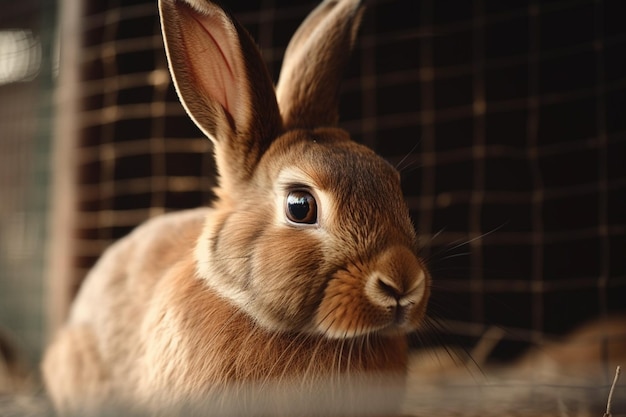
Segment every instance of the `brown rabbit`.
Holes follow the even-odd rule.
[[[276,92],[254,42],[236,21],[215,4],[204,0],[159,0],[161,21],[170,68],[180,99],[192,119],[213,142],[220,179],[217,201],[210,207],[155,217],[107,250],[86,279],[74,303],[68,321],[46,353],[42,367],[47,389],[56,409],[63,414],[97,413],[122,407],[142,413],[171,415],[172,407],[206,407],[218,414],[284,415],[338,413],[389,413],[388,404],[398,408],[408,360],[406,333],[415,330],[424,318],[431,278],[416,253],[416,236],[401,192],[398,171],[367,148],[350,140],[348,133],[337,128],[339,81],[355,38],[363,8],[358,0],[325,0],[300,26],[288,47]]]

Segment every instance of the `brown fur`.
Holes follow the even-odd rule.
[[[372,151],[351,141],[348,133],[332,126],[337,104],[334,98],[316,105],[321,95],[336,93],[340,73],[360,20],[361,6],[352,0],[325,1],[304,24],[284,59],[289,77],[280,86],[283,95],[293,88],[299,91],[278,106],[272,84],[252,40],[221,8],[207,1],[161,0],[160,7],[170,66],[180,98],[192,118],[213,142],[221,181],[213,207],[170,214],[151,220],[111,247],[89,274],[74,303],[68,323],[45,354],[43,369],[48,392],[60,413],[76,414],[120,407],[150,413],[171,411],[170,407],[207,407],[220,415],[234,408],[238,413],[278,415],[344,413],[357,408],[368,413],[396,410],[400,402],[408,359],[406,333],[419,326],[426,311],[430,278],[416,251],[416,236],[402,196],[398,172]],[[287,216],[289,196],[293,191],[309,193],[318,213],[313,224],[296,223]],[[303,80],[304,90],[294,77],[301,66],[322,76]],[[313,392],[336,397],[337,401],[321,406]],[[292,115],[281,121],[279,114]],[[318,57],[312,63],[303,58]]]

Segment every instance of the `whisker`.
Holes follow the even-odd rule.
[[[396,164],[395,168],[399,171],[403,171],[406,167],[404,168],[400,168],[400,166],[407,158],[413,154],[419,145],[421,141],[419,140],[418,140],[408,153]]]
[[[461,253],[453,254],[440,258],[437,259],[437,261],[442,261],[459,257],[472,255],[471,254],[471,252],[463,252]]]
[[[459,244],[451,248],[453,250],[457,248],[462,246],[467,245],[473,242],[484,238],[494,233],[503,228],[506,224],[507,223],[504,223],[496,227],[491,230],[472,238],[465,242],[461,244]]]
[[[452,247],[451,245],[445,250],[449,251],[454,250],[458,248],[469,244],[473,242],[484,238],[498,231],[504,227],[509,222],[504,222],[498,226],[486,232],[472,238],[468,240],[464,240],[457,244],[454,243],[460,241],[458,240],[451,242]],[[436,233],[436,235],[431,238],[431,241],[443,231],[443,229]]]
[[[272,376],[277,367],[282,363],[282,359],[284,358],[286,353],[289,351],[292,344],[296,342],[293,340],[290,344],[287,349],[283,349],[281,353],[275,361],[273,366],[268,370],[263,380],[260,384],[261,387],[266,387],[271,381]],[[272,349],[274,348],[273,344],[275,339],[279,337],[279,333],[272,333],[272,337],[266,341],[266,349]]]
[[[410,174],[419,169],[423,167],[423,165],[415,162],[413,162],[413,163],[406,166],[407,167],[402,168],[401,173],[404,175]]]
[[[481,365],[472,354],[472,351],[463,343],[456,343],[456,347],[462,351],[465,357],[465,360],[462,360],[462,365],[468,372],[474,380],[477,380],[473,371],[478,371],[481,376],[485,378],[486,374]],[[443,330],[447,334],[455,339],[456,334],[452,331],[446,327],[446,326],[442,321],[430,315],[429,320],[438,327],[432,329],[440,331]],[[444,345],[440,345],[447,350],[448,350],[448,346]]]
[[[293,338],[288,346],[284,351],[284,353],[291,352],[289,359],[285,362],[283,366],[283,370],[278,380],[280,381],[284,381],[288,371],[290,370],[290,365],[296,357],[300,355],[303,344],[304,345],[301,341],[301,335],[297,335],[297,336]],[[294,345],[297,345],[298,349],[293,349]],[[280,357],[283,357],[282,353]]]
[[[310,375],[316,362],[316,355],[318,354],[319,350],[324,342],[324,338],[318,337],[314,348],[303,376],[303,381],[314,380],[308,375]],[[308,336],[305,340],[313,338],[312,336]]]
[[[341,364],[344,353],[345,341],[346,341],[347,329],[344,333],[344,337],[341,338],[341,341],[339,354],[337,357],[337,381],[339,384],[340,380],[340,376],[342,372],[341,368]]]
[[[467,240],[456,240],[452,242],[447,246],[444,246],[424,257],[425,260],[428,261],[435,259],[441,255],[452,251],[463,245],[467,244]],[[457,243],[460,242],[462,243]]]
[[[445,226],[443,227],[433,235],[432,235],[430,240],[433,241],[439,236],[446,230],[446,228]]]

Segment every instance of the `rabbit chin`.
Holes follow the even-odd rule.
[[[401,324],[392,323],[386,326],[379,326],[367,328],[353,329],[346,329],[338,327],[327,328],[323,327],[319,327],[313,332],[316,334],[321,335],[326,338],[339,340],[346,339],[353,339],[361,337],[373,337],[377,336],[388,337],[394,337],[403,336],[415,330],[415,328],[407,323]]]
[[[355,302],[344,305],[337,304],[324,300],[317,311],[315,319],[315,333],[320,334],[327,338],[334,339],[345,339],[376,336],[389,337],[395,337],[404,335],[417,329],[423,320],[425,313],[425,302],[420,302],[403,307],[391,308],[383,307],[372,304]]]

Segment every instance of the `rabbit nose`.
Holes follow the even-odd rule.
[[[387,282],[380,277],[379,276],[377,284],[378,289],[381,293],[389,298],[389,304],[386,306],[387,310],[391,312],[393,316],[393,322],[396,324],[402,324],[406,317],[406,313],[412,301],[406,301],[406,294],[404,290],[399,288],[395,285]],[[396,301],[394,306],[392,299]]]
[[[422,297],[423,289],[423,278],[412,279],[410,287],[406,287],[399,281],[391,281],[386,277],[379,276],[373,279],[376,281],[373,291],[376,294],[370,294],[370,298],[378,302],[381,306],[402,308],[415,303],[419,302]],[[423,271],[419,276],[423,276]]]
[[[371,301],[384,308],[397,307],[407,307],[413,304],[418,304],[424,297],[428,278],[424,269],[415,255],[406,247],[392,247],[382,253],[375,263],[374,270],[370,275],[366,287],[366,291]]]
[[[393,298],[398,302],[403,295],[403,291],[396,286],[392,283],[387,282],[380,277],[379,276],[377,283],[378,289],[381,293]]]

